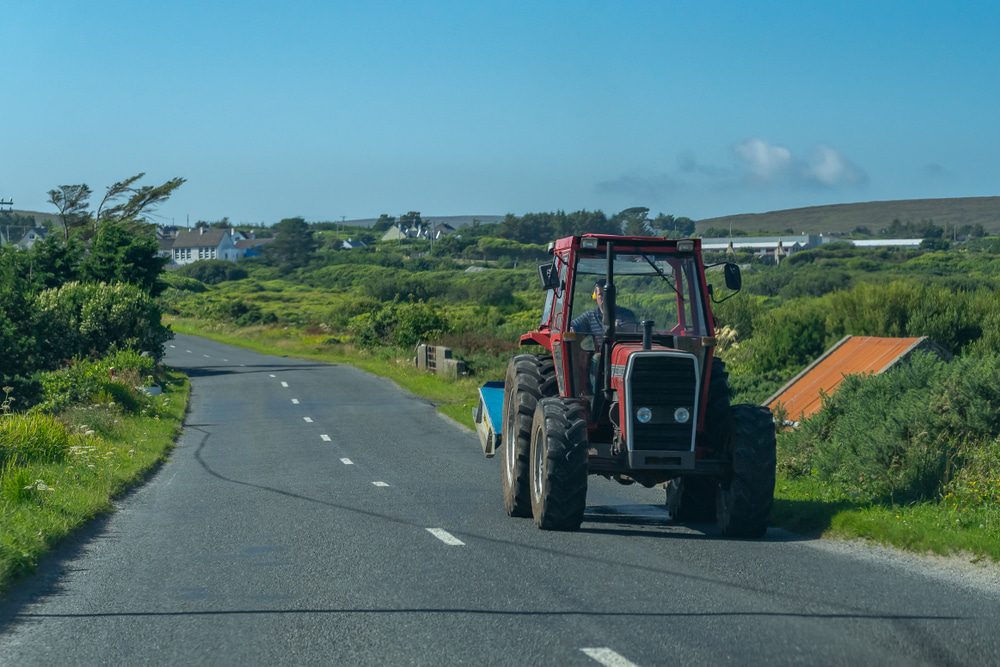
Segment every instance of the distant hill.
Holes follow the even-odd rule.
[[[491,215],[464,215],[460,216],[422,216],[422,220],[426,223],[441,224],[448,224],[456,228],[472,224],[474,220],[478,220],[481,224],[489,224],[498,222],[502,220],[505,216]],[[377,218],[345,220],[343,224],[360,227],[370,227],[377,222]]]
[[[34,224],[40,226],[49,226],[50,228],[61,227],[61,223],[57,214],[52,213],[14,209],[9,211],[0,211],[0,225],[5,224],[5,219],[30,217],[34,219]]]
[[[709,228],[734,229],[751,232],[755,231],[780,232],[792,230],[796,233],[818,233],[849,232],[857,227],[866,227],[875,232],[890,225],[894,219],[916,223],[929,219],[939,226],[959,226],[981,224],[989,233],[1000,233],[1000,197],[969,197],[963,198],[880,201],[808,207],[753,214],[742,214],[698,220],[696,226],[699,233]]]

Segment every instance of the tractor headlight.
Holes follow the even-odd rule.
[[[645,424],[649,423],[652,418],[652,410],[647,407],[640,407],[636,412],[636,418],[640,423]]]
[[[675,410],[674,414],[674,418],[677,423],[683,424],[688,422],[690,418],[690,414],[689,410],[683,407],[680,407]]]

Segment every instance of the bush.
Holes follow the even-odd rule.
[[[172,337],[172,332],[161,324],[161,311],[153,298],[136,286],[128,283],[77,283],[73,282],[59,288],[42,291],[37,298],[42,331],[46,332],[47,351],[50,359],[57,360],[87,356],[94,357],[101,356],[113,349],[130,349],[150,352],[157,359],[162,358],[164,343]]]
[[[878,376],[849,376],[834,395],[824,399],[822,411],[803,422],[799,430],[779,437],[780,467],[790,475],[812,475],[837,485],[857,497],[869,501],[888,499],[898,502],[932,500],[970,494],[983,482],[995,481],[1000,475],[1000,448],[996,444],[1000,431],[1000,356],[965,357],[948,364],[930,355],[918,353],[905,365]],[[980,489],[979,494],[989,498],[997,489]]]
[[[42,387],[42,400],[34,410],[49,413],[59,412],[76,405],[85,405],[95,402],[114,402],[129,412],[137,412],[145,403],[145,395],[139,393],[138,388],[148,382],[155,368],[155,363],[150,356],[145,356],[133,350],[114,351],[104,358],[95,361],[83,359],[75,361],[65,368],[54,371],[40,373],[38,377]]]
[[[227,281],[240,280],[248,277],[247,270],[230,261],[218,260],[200,260],[176,269],[172,274],[192,278],[202,283],[211,285]]]
[[[359,345],[366,347],[375,347],[389,345],[406,348],[411,347],[421,341],[430,339],[446,332],[448,328],[446,320],[437,308],[425,303],[394,303],[385,305],[376,311],[359,315],[350,319],[349,328]]]
[[[6,467],[12,460],[14,465],[23,465],[27,463],[45,463],[61,461],[69,450],[69,436],[63,424],[52,416],[41,414],[15,414],[0,417],[0,467]]]

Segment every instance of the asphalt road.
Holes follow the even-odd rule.
[[[709,525],[677,526],[665,521],[661,491],[621,486],[592,477],[585,525],[576,533],[539,532],[530,520],[506,518],[501,505],[498,461],[483,459],[475,435],[440,417],[428,403],[353,368],[266,356],[182,335],[168,349],[167,362],[190,373],[193,381],[192,405],[178,447],[149,483],[120,502],[120,509],[59,552],[0,605],[0,665],[102,664],[499,664],[524,665],[787,664],[1000,664],[1000,597],[885,562],[835,553],[780,534],[749,542],[722,540]]]

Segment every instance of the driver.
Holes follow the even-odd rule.
[[[570,330],[579,333],[593,335],[595,343],[595,347],[599,346],[604,332],[603,312],[604,294],[607,279],[601,278],[596,281],[592,294],[592,298],[596,303],[596,307],[583,313],[571,321]],[[615,314],[615,321],[616,327],[631,328],[637,327],[637,318],[631,310],[616,305]]]

